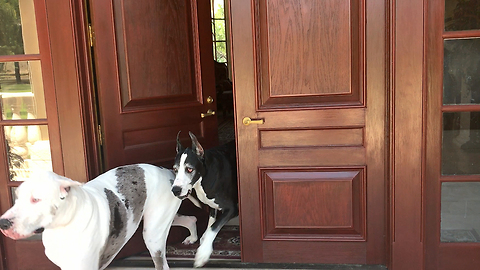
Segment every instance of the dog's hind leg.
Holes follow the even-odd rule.
[[[194,267],[201,267],[205,265],[208,261],[213,251],[213,243],[218,233],[223,226],[231,219],[238,215],[238,209],[234,208],[224,209],[223,212],[217,211],[218,212],[216,216],[211,216],[209,223],[213,220],[213,224],[209,225],[201,238],[201,244],[197,250],[195,258]]]
[[[186,216],[178,214],[177,214],[174,219],[172,225],[173,226],[180,226],[184,227],[188,229],[190,234],[182,243],[187,245],[195,243],[198,239],[196,223],[197,220],[195,216]]]
[[[149,219],[144,219],[143,238],[144,236],[145,244],[148,249],[154,263],[156,270],[168,270],[169,268],[166,258],[166,240],[169,232],[170,224],[167,220],[162,223],[152,222],[148,222]],[[154,226],[153,224],[157,224],[159,226]]]
[[[145,243],[154,262],[156,270],[167,270],[169,267],[166,258],[166,242],[169,231],[177,211],[180,204],[180,201],[174,198],[174,200],[168,201],[154,200],[158,203],[152,204],[157,207],[151,207],[151,205],[145,208],[143,226],[143,235]],[[153,202],[148,202],[149,204]]]

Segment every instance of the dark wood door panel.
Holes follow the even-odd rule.
[[[364,132],[363,128],[329,128],[323,129],[317,128],[319,129],[305,129],[297,130],[293,129],[285,130],[260,130],[260,144],[263,149],[268,148],[297,147],[324,146],[363,146]]]
[[[305,263],[314,263],[337,264],[341,261],[346,264],[366,264],[366,248],[367,246],[365,242],[348,243],[346,242],[336,242],[332,243],[304,241],[291,241],[286,240],[282,241],[264,241],[263,257],[268,261],[275,262],[285,262],[296,263],[300,262]]]
[[[277,128],[285,127],[286,128],[301,128],[306,126],[311,128],[320,127],[326,128],[327,127],[365,127],[365,117],[366,113],[365,108],[357,108],[353,109],[348,107],[339,109],[311,110],[313,109],[307,110],[295,109],[296,103],[292,102],[288,110],[282,110],[280,109],[273,111],[275,116],[276,117],[270,118],[262,125],[262,129]],[[268,116],[269,111],[262,111],[260,110],[257,112],[258,118],[264,118]]]
[[[385,262],[383,243],[385,145],[385,39],[370,41],[365,34],[371,29],[370,37],[385,37],[385,2],[338,0],[316,1],[312,0],[292,1],[245,1],[231,1],[234,62],[234,79],[237,119],[238,156],[243,260],[255,262],[373,263]],[[243,117],[263,119],[263,124],[242,124]]]
[[[191,131],[201,138],[206,147],[214,146],[217,142],[216,117],[201,118],[201,114],[209,109],[216,110],[216,104],[206,102],[208,96],[215,97],[214,74],[212,50],[209,0],[192,0],[159,2],[155,1],[140,1],[142,2],[92,0],[93,25],[95,32],[95,45],[96,65],[101,122],[104,133],[104,156],[107,169],[124,164],[142,162],[164,165],[171,163],[175,153],[175,139],[178,131]]]
[[[176,145],[176,137],[179,131],[182,131],[180,138],[184,145],[190,145],[191,141],[188,135],[189,131],[199,135],[196,137],[201,141],[205,141],[204,146],[206,148],[214,147],[218,141],[213,138],[208,138],[210,133],[205,134],[204,130],[216,129],[214,126],[206,126],[203,122],[197,123],[169,126],[154,127],[147,129],[137,129],[127,130],[123,132],[123,148],[122,150],[128,158],[129,162],[134,163],[150,163],[171,168],[173,164],[172,161],[172,153],[176,153],[175,147]],[[158,150],[162,148],[162,152]]]
[[[257,51],[257,57],[261,63],[260,73],[261,87],[259,94],[260,108],[265,109],[272,107],[290,107],[294,104],[301,107],[323,106],[338,104],[360,105],[364,103],[363,98],[363,47],[365,18],[364,13],[364,1],[347,0],[301,1],[272,1],[264,0],[258,2],[258,17],[260,22],[257,26],[257,41],[260,45]]]
[[[365,224],[366,220],[365,203],[366,202],[364,168],[356,168],[331,169],[323,168],[307,168],[275,169],[261,168],[261,183],[263,198],[261,205],[263,210],[262,219],[265,225],[263,235],[265,240],[285,239],[333,241],[365,241]]]
[[[325,147],[324,149],[308,147],[310,148],[273,149],[271,150],[263,150],[258,152],[258,165],[263,167],[286,166],[356,166],[365,164],[366,156],[365,147]]]
[[[191,14],[196,12],[196,1],[147,1],[143,4],[132,1],[117,0],[113,2],[117,48],[122,97],[122,105],[128,107],[132,102],[141,104],[157,102],[171,103],[176,96],[184,96],[183,100],[189,96],[191,100],[196,99],[195,82],[195,58],[199,58],[199,46],[194,46],[194,39],[198,40],[198,36],[194,34],[192,25],[196,25],[194,18],[198,17]]]

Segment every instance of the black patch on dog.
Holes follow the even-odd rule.
[[[103,252],[100,257],[99,264],[99,268],[107,264],[118,251],[122,247],[126,240],[127,213],[127,210],[125,206],[115,194],[114,192],[110,190],[105,188],[104,191],[106,195],[108,202],[110,210],[110,232],[106,242],[104,246]]]
[[[162,251],[157,251],[152,258],[154,262],[155,268],[156,269],[163,269],[163,262]]]
[[[125,198],[124,202],[126,209],[131,210],[133,214],[133,219],[135,223],[139,222],[142,217],[143,213],[144,206],[146,199],[147,195],[146,190],[145,173],[143,169],[137,165],[129,165],[127,166],[120,167],[116,169],[117,184],[117,188],[119,193]]]

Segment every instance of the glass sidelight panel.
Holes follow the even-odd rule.
[[[21,62],[0,62],[0,103],[2,110],[2,117],[4,120],[33,119],[46,119],[46,114],[42,74],[40,61],[23,61]]]
[[[52,171],[52,163],[49,138],[48,133],[48,129],[46,125],[29,125],[27,126],[5,126],[4,130],[6,141],[6,146],[8,159],[9,175],[11,181],[23,181],[29,177],[31,172],[35,170],[47,170]]]
[[[480,182],[442,182],[441,197],[441,242],[480,242],[480,238],[479,234],[480,230]]]
[[[480,5],[478,0],[445,0],[445,30],[450,31],[473,30],[480,29]]]
[[[480,38],[475,38],[473,39],[462,39],[448,40],[444,41],[444,73],[443,96],[443,104],[447,105],[460,104],[480,104]]]
[[[443,127],[442,150],[442,175],[455,175],[480,174],[480,112],[449,112],[443,114]]]
[[[0,1],[0,55],[38,54],[39,50],[35,15],[34,4],[34,0],[12,0],[8,1]]]

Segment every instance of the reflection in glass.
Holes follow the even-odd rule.
[[[450,104],[480,104],[480,38],[474,39],[466,39],[446,40],[444,43],[444,73],[443,96],[443,103],[447,105]]]
[[[445,31],[454,31],[469,30],[480,29],[480,1],[476,0],[445,0]]]
[[[52,165],[49,139],[48,134],[48,129],[46,125],[31,125],[27,126],[8,126],[4,127],[4,131],[6,140],[6,147],[7,151],[10,176],[10,181],[23,181],[28,178],[31,172],[35,170],[47,170],[52,171]]]
[[[36,54],[40,53],[39,52],[34,6],[34,0],[23,0],[19,2],[19,0],[10,0],[8,1],[0,1],[0,55]]]
[[[441,190],[441,242],[480,242],[479,232],[480,232],[480,182],[443,182]]]
[[[443,114],[443,130],[442,153],[442,166],[441,171],[443,175],[455,175],[476,174],[480,174],[480,112],[451,112]]]
[[[8,62],[0,63],[0,99],[2,110],[2,115],[3,119],[15,120],[16,119],[45,119],[46,115],[43,84],[40,61],[25,61],[23,62]]]

